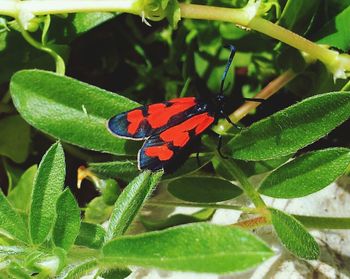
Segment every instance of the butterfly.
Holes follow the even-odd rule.
[[[165,102],[146,105],[116,115],[109,119],[107,123],[108,130],[114,135],[118,137],[134,140],[144,140],[144,143],[138,153],[138,169],[156,171],[162,169],[166,172],[170,172],[174,170],[185,161],[191,152],[193,146],[197,145],[200,136],[221,118],[224,118],[233,125],[236,126],[229,118],[225,112],[224,82],[233,59],[236,49],[234,46],[229,46],[231,51],[221,82],[220,92],[212,102],[204,101],[195,97],[190,97],[176,98]],[[220,154],[220,145],[219,143],[218,150]]]

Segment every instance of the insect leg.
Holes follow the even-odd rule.
[[[219,135],[218,138],[219,140],[218,141],[217,150],[219,155],[224,159],[228,159],[229,157],[223,155],[221,151],[222,143],[222,135]]]
[[[225,118],[227,122],[229,122],[231,125],[240,130],[242,130],[242,127],[238,126],[236,123],[232,122],[230,118],[226,115],[224,115]]]
[[[199,155],[199,151],[197,151],[196,156],[197,163],[198,167],[201,167],[201,164]]]

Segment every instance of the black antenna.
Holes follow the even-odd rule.
[[[236,47],[233,46],[233,45],[229,45],[225,47],[231,50],[231,52],[227,62],[224,73],[223,74],[221,81],[220,91],[219,95],[223,95],[224,87],[224,83],[228,72],[234,57],[236,51]]]

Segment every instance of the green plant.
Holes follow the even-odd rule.
[[[350,229],[350,218],[290,215],[266,204],[262,195],[288,199],[306,196],[319,191],[349,171],[350,159],[349,141],[341,135],[336,135],[339,147],[308,148],[350,118],[350,83],[347,78],[350,67],[349,45],[349,1],[283,1],[270,0],[260,1],[206,1],[201,4],[163,0],[75,1],[16,1],[8,0],[1,4],[0,63],[0,82],[4,85],[0,92],[0,154],[8,179],[7,195],[0,193],[0,271],[8,277],[22,278],[35,277],[77,278],[92,271],[104,278],[125,278],[130,272],[128,266],[156,267],[161,269],[213,273],[225,273],[244,270],[259,264],[273,255],[272,248],[247,230],[272,224],[278,237],[287,250],[301,259],[318,259],[320,247],[305,227],[323,229]],[[113,137],[105,127],[106,120],[116,114],[138,106],[140,102],[152,102],[190,94],[212,94],[218,90],[228,51],[222,46],[227,43],[238,45],[238,51],[234,64],[237,74],[228,76],[230,83],[227,93],[233,113],[229,117],[236,123],[257,107],[258,103],[247,103],[234,110],[240,98],[239,91],[246,97],[254,96],[269,99],[263,107],[272,107],[275,93],[285,89],[284,97],[278,100],[278,109],[269,111],[269,115],[239,132],[222,120],[212,129],[225,136],[224,152],[230,159],[222,159],[216,152],[216,142],[209,136],[203,138],[204,150],[200,153],[201,168],[193,156],[174,174],[138,172],[134,158],[140,144]],[[83,220],[77,201],[65,183],[74,181],[73,174],[65,175],[65,157],[60,141],[64,144],[70,170],[70,160],[88,166],[79,168],[78,180],[89,179],[101,195],[90,201],[84,199]],[[138,214],[144,204],[150,207],[161,208],[180,206],[202,208],[192,215],[178,214],[161,218],[151,218]],[[204,222],[211,219],[217,209],[239,210],[249,217],[231,226],[217,226]],[[74,59],[96,39],[99,57],[90,71],[77,67]],[[34,166],[22,171],[33,162],[38,162],[34,152],[42,152],[41,142],[47,147],[53,138],[60,139],[45,154],[38,168]],[[66,70],[71,75],[82,76],[94,83],[123,93],[116,94],[65,75]],[[150,197],[158,183],[167,186],[167,191],[175,198],[163,199],[155,193]],[[254,207],[226,202],[246,194]],[[137,17],[128,14],[140,15],[145,23],[167,18],[170,24],[152,22],[154,29],[139,24]],[[147,231],[135,234],[132,229],[136,215]],[[97,41],[104,38],[94,31],[105,26],[107,30],[108,44]],[[114,76],[121,85],[116,89],[104,76]],[[256,185],[248,178],[259,174],[262,178]],[[27,123],[43,133],[34,132]],[[52,68],[53,58],[55,72],[45,71]],[[313,39],[316,43],[306,40],[303,36]],[[291,95],[288,103],[280,104]],[[107,228],[100,226],[106,220]],[[122,191],[119,185],[127,185]],[[73,61],[67,65],[69,56]]]

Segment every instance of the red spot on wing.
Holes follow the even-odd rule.
[[[185,146],[190,139],[190,135],[189,132],[193,130],[195,131],[195,135],[202,133],[206,129],[214,122],[214,118],[207,113],[202,114],[196,115],[190,118],[178,125],[172,127],[164,131],[160,135],[160,139],[167,143],[171,143],[177,147],[181,147]]]
[[[173,156],[174,152],[168,148],[167,144],[163,144],[165,145],[155,146],[146,147],[144,151],[146,156],[151,157],[159,157],[157,158],[161,161],[166,161],[170,159]]]
[[[142,110],[137,109],[127,113],[127,120],[129,123],[127,130],[130,135],[134,135],[137,131],[138,129],[140,124],[144,118],[142,111]]]
[[[148,115],[146,118],[150,126],[154,129],[159,128],[165,125],[169,122],[170,118],[174,116],[187,110],[196,105],[196,101],[194,97],[190,97],[186,98],[179,98],[168,101],[172,105],[168,106],[164,104],[155,104],[148,107]]]

